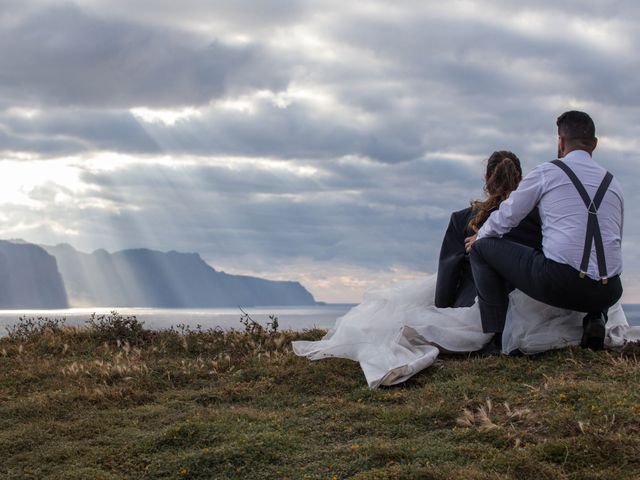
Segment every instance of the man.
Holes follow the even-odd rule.
[[[544,303],[561,308],[584,312],[582,346],[597,350],[603,348],[608,308],[621,297],[622,288],[619,276],[622,269],[621,245],[624,201],[621,187],[618,181],[591,158],[597,144],[594,122],[585,112],[569,111],[557,118],[559,160],[541,164],[523,179],[519,186],[489,218],[475,236],[467,238],[465,244],[470,254],[471,266],[478,293],[483,329],[486,333],[495,332],[492,348],[499,353],[508,304],[508,292],[514,287]],[[542,225],[542,252],[500,238],[514,227],[537,205]]]

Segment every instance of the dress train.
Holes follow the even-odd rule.
[[[492,336],[482,332],[478,304],[464,308],[438,308],[434,306],[436,274],[414,280],[401,282],[390,287],[368,291],[365,295],[363,302],[338,319],[335,324],[320,341],[292,341],[293,352],[313,360],[331,357],[344,358],[359,362],[370,388],[401,383],[435,362],[440,352],[463,353],[480,350]],[[506,353],[519,349],[522,353],[529,354],[580,344],[583,313],[556,308],[539,302],[516,290],[511,293],[502,349]],[[621,306],[619,302],[610,309],[606,328],[605,348],[621,348],[625,342],[640,340],[640,327],[630,327]]]

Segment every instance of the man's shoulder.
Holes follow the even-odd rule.
[[[533,167],[533,168],[526,176],[531,180],[535,179],[542,180],[548,176],[549,172],[556,170],[560,171],[559,167],[554,164],[555,159],[550,160],[542,162]]]
[[[554,163],[559,159],[550,159],[552,160],[545,161],[540,163],[534,167],[533,171],[545,172],[551,170],[560,170],[560,168]]]
[[[610,190],[614,192],[614,194],[618,196],[620,200],[620,201],[624,203],[624,194],[623,189],[621,183],[616,177],[614,174],[612,181],[611,180]]]
[[[615,175],[611,172],[613,176],[613,178],[611,182],[611,187],[621,192],[622,192],[622,185],[621,183]]]
[[[551,159],[551,160],[543,162],[535,166],[527,176],[530,177],[530,181],[534,181],[542,186],[544,192],[553,185],[556,181],[566,178],[566,174],[561,166],[557,164],[558,161],[562,161],[562,159]]]

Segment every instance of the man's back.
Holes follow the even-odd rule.
[[[584,250],[586,228],[589,212],[570,179],[559,167],[551,163],[545,163],[539,167],[543,184],[543,194],[540,200],[539,207],[542,226],[543,244],[543,252],[547,258],[569,265],[579,270]],[[598,221],[602,235],[608,276],[611,277],[622,272],[621,240],[623,223],[623,194],[619,182],[614,178],[605,195],[598,211]],[[569,153],[562,160],[576,175],[585,188],[590,197],[593,198],[606,173],[605,169],[593,160],[586,151],[577,150]],[[594,244],[592,244],[591,255],[587,275],[594,279],[600,279]]]

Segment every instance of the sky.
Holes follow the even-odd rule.
[[[0,239],[18,238],[41,244],[69,243],[84,251],[141,247],[199,253],[216,270],[302,282],[319,301],[359,303],[365,290],[435,272],[440,243],[451,212],[482,196],[485,161],[493,150],[510,149],[520,157],[525,172],[557,155],[556,116],[571,108],[587,111],[594,119],[600,143],[593,157],[621,180],[625,194],[623,301],[640,303],[640,56],[640,3],[633,1],[361,1],[271,0],[259,1],[79,0],[75,2],[0,0]]]

